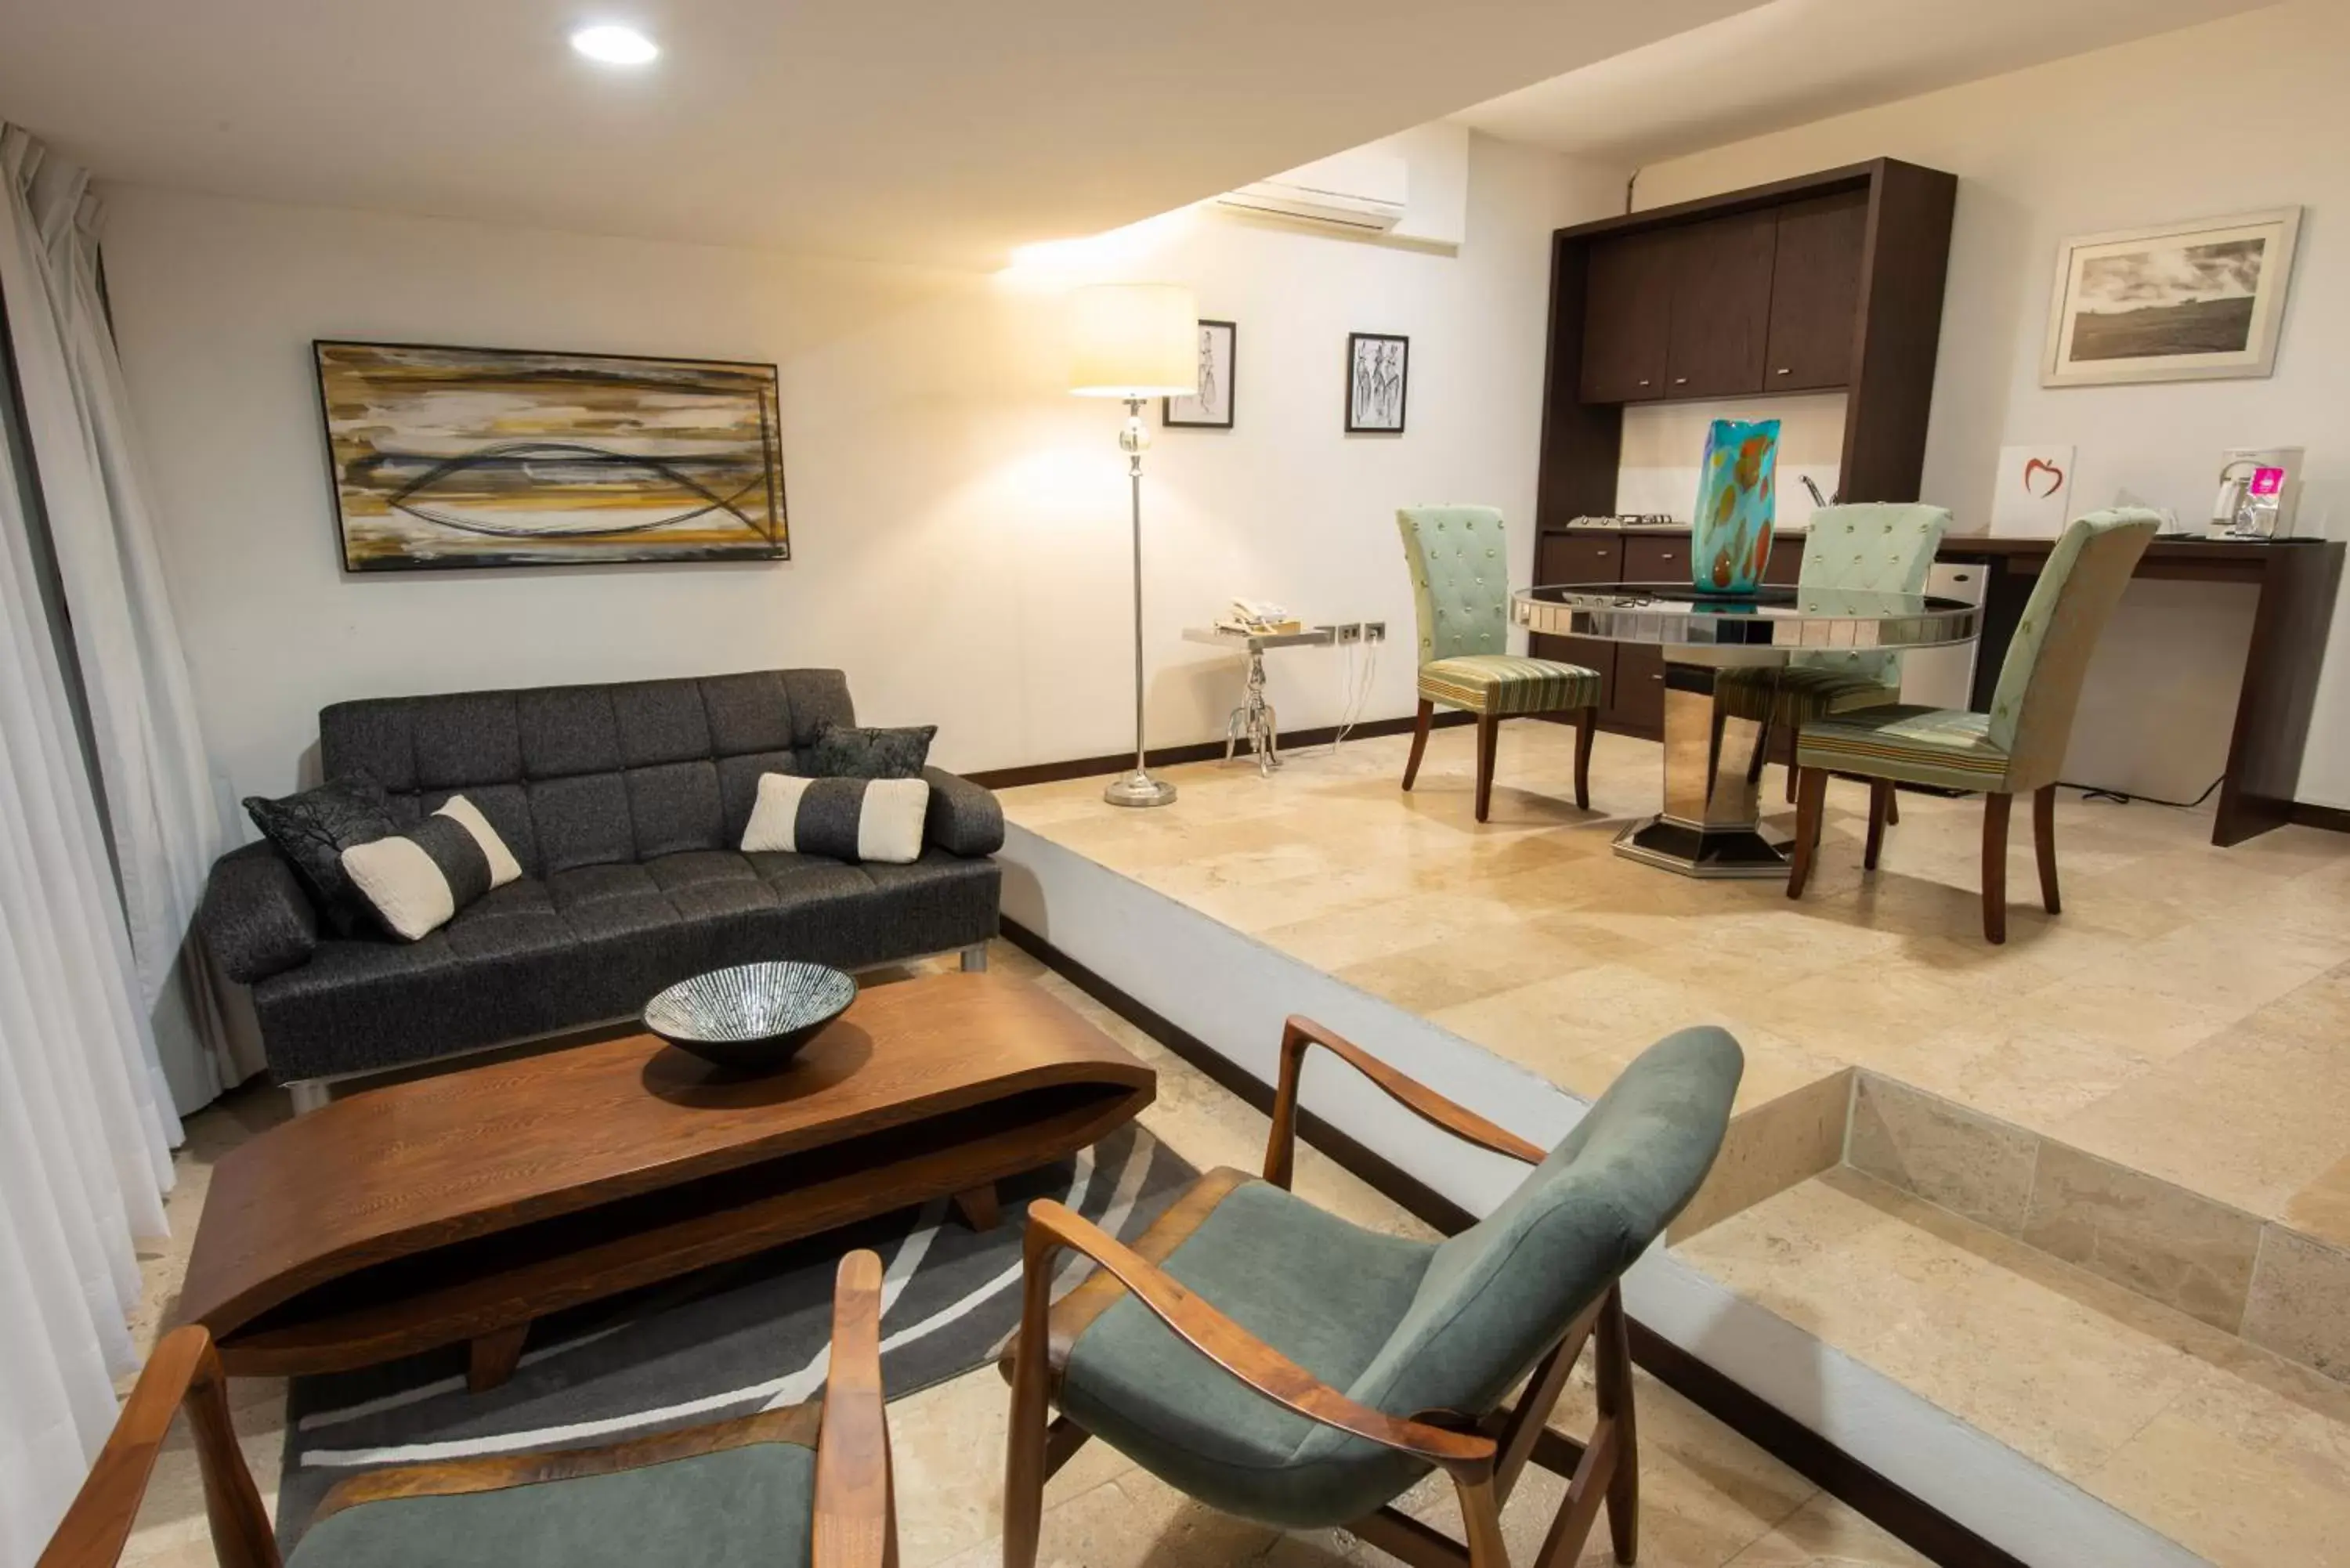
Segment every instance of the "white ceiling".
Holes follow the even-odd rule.
[[[1014,244],[1117,227],[1740,10],[1753,0],[0,0],[0,114],[49,139],[107,177],[273,200],[509,220],[575,229],[961,265],[993,265]],[[577,58],[565,41],[575,26],[608,20],[641,26],[665,50],[653,67],[625,72]]]
[[[1509,94],[1453,117],[1492,135],[1637,165],[2256,8],[2270,0],[1773,0]],[[2213,105],[2148,104],[2148,112],[2165,117],[2225,109]],[[2247,84],[2213,84],[2214,100]]]

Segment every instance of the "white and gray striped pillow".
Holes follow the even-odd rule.
[[[924,779],[812,778],[768,773],[761,777],[756,804],[740,846],[746,852],[776,851],[817,855],[843,860],[905,864],[920,857],[930,789]]]
[[[452,919],[456,912],[492,889],[519,878],[521,870],[514,856],[476,806],[457,794],[413,829],[347,848],[339,856],[344,872],[386,927],[405,940],[416,941]]]

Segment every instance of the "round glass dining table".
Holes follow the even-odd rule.
[[[1788,863],[1785,836],[1762,826],[1759,807],[1761,763],[1771,743],[1770,723],[1730,712],[1720,689],[1728,671],[1742,682],[1773,682],[1792,655],[1804,652],[1902,650],[1966,643],[1980,634],[1981,609],[1964,601],[1918,595],[1766,585],[1747,595],[1727,595],[1681,583],[1539,586],[1513,596],[1513,618],[1530,632],[1660,647],[1664,659],[1663,812],[1628,826],[1614,842],[1618,855],[1699,877],[1783,877]],[[1769,711],[1776,703],[1741,702],[1742,710]]]

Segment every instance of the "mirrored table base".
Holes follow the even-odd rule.
[[[1696,877],[1784,878],[1789,866],[1786,836],[1763,827],[1760,819],[1760,779],[1769,742],[1768,723],[1730,714],[1720,704],[1716,685],[1727,668],[1741,667],[1748,680],[1773,680],[1785,656],[1771,651],[1712,649],[1676,647],[1668,653],[1664,691],[1664,812],[1632,826],[1617,836],[1613,846],[1620,856]]]

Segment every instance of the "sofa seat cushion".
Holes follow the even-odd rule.
[[[931,849],[911,865],[855,867],[818,857],[697,849],[636,863],[580,867],[499,887],[414,944],[369,940],[320,941],[308,962],[255,983],[253,997],[280,1082],[375,1070],[463,1050],[573,1030],[632,1016],[661,988],[709,970],[768,960],[796,959],[853,969],[985,940],[997,931],[998,865]]]

